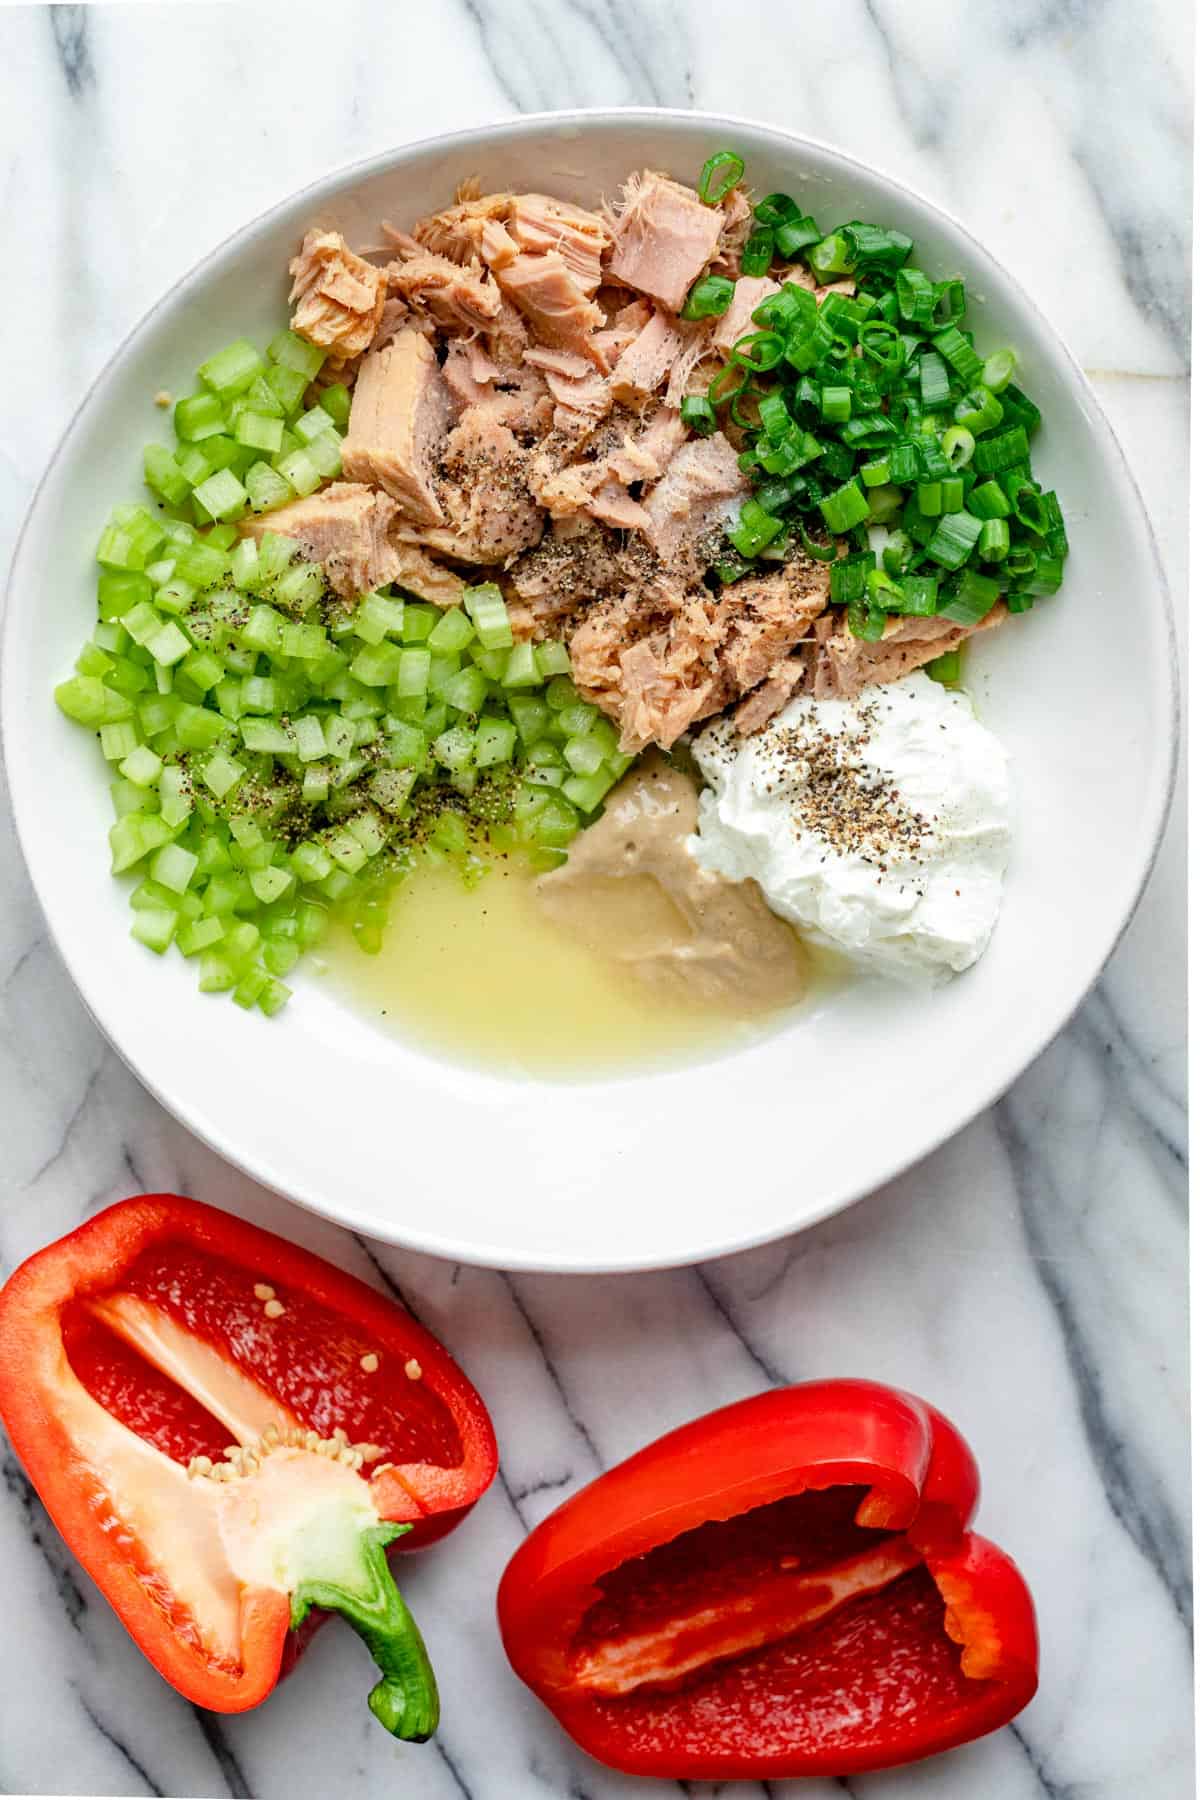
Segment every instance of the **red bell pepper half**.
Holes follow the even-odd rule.
[[[721,1409],[662,1437],[570,1498],[534,1530],[507,1566],[497,1598],[501,1633],[512,1666],[580,1745],[611,1768],[677,1780],[837,1776],[903,1764],[969,1741],[1013,1719],[1036,1691],[1038,1651],[1033,1602],[1009,1557],[967,1529],[978,1497],[978,1471],[964,1440],[939,1412],[910,1395],[868,1382],[844,1379],[777,1390]]]
[[[159,1672],[190,1701],[219,1712],[240,1712],[262,1702],[292,1658],[309,1609],[340,1612],[363,1637],[383,1674],[368,1698],[376,1716],[396,1736],[424,1741],[438,1725],[438,1696],[425,1648],[391,1575],[385,1547],[400,1536],[413,1548],[451,1530],[488,1486],[497,1467],[495,1439],[481,1398],[441,1346],[395,1304],[316,1256],[219,1210],[168,1194],[120,1202],[23,1263],[0,1292],[0,1415],[16,1451],[58,1529]]]

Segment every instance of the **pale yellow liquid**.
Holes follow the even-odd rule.
[[[422,867],[395,890],[381,953],[367,956],[340,927],[321,949],[328,980],[385,1029],[443,1055],[503,1072],[578,1079],[703,1058],[753,1040],[786,1020],[795,1010],[748,1015],[667,993],[606,959],[545,919],[536,900],[533,875],[516,863],[498,859],[477,889],[468,890],[452,867]]]

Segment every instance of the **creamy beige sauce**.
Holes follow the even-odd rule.
[[[699,866],[686,847],[698,824],[698,790],[687,776],[656,755],[630,773],[610,797],[602,817],[573,841],[565,865],[538,881],[538,897],[549,919],[596,955],[625,969],[652,993],[656,1006],[666,996],[742,1014],[776,1011],[801,1000],[808,984],[805,961],[796,933],[769,910],[755,882],[730,882]]]

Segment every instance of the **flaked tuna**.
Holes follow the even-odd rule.
[[[732,716],[734,728],[742,736],[752,735],[762,730],[789,702],[802,688],[811,670],[815,646],[802,644],[799,649],[781,660],[772,670],[765,680],[739,703]]]
[[[336,482],[316,493],[244,522],[242,532],[257,541],[268,531],[294,539],[310,560],[321,564],[333,589],[345,599],[353,599],[395,580],[401,560],[389,534],[398,509],[389,497],[369,487],[353,482]]]
[[[674,313],[679,311],[691,287],[717,252],[726,216],[722,208],[704,206],[694,192],[662,174],[650,171],[631,177],[625,185],[614,226],[614,243],[609,265],[610,276],[655,299]]]
[[[718,348],[728,352],[745,335],[757,330],[751,315],[769,296],[780,291],[780,284],[769,277],[756,277],[742,276],[735,283],[734,292],[727,312],[717,320],[712,342]]]
[[[629,413],[615,414],[578,445],[561,436],[547,441],[533,460],[530,479],[535,498],[556,518],[582,511],[612,523],[645,529],[648,522],[640,508],[631,515],[615,492],[637,482],[648,482],[660,477],[686,436],[678,415],[661,406],[647,421]]]
[[[580,436],[610,412],[613,405],[613,390],[608,376],[600,372],[590,360],[573,351],[534,346],[525,352],[525,363],[541,372],[555,402],[554,425],[557,430]]]
[[[400,526],[397,538],[455,560],[484,565],[502,563],[537,543],[543,528],[543,514],[530,494],[527,481],[528,455],[509,428],[496,420],[487,409],[473,407],[464,412],[441,446],[438,469],[438,487],[445,523],[435,526]]]
[[[402,300],[411,311],[426,315],[445,331],[476,330],[490,326],[499,315],[502,299],[500,291],[477,259],[462,265],[419,245],[413,238],[388,228],[399,254],[386,268],[389,292]]]
[[[398,586],[422,600],[444,608],[461,605],[465,582],[462,577],[446,567],[419,545],[405,542],[394,543],[396,569],[391,579]]]
[[[307,341],[330,351],[339,361],[354,358],[369,348],[378,330],[387,294],[387,281],[384,273],[351,251],[339,232],[311,230],[305,235],[298,255],[288,264],[293,283],[289,297],[295,308],[291,328]]]
[[[666,382],[684,347],[684,334],[677,322],[657,309],[635,339],[625,350],[613,370],[612,381],[613,392],[624,402],[634,404],[656,393]]]
[[[586,296],[594,295],[601,282],[603,256],[612,243],[610,230],[601,216],[569,203],[538,193],[514,195],[508,215],[508,232],[520,250],[537,253],[555,251],[560,255],[578,286]]]
[[[342,450],[343,471],[350,479],[378,485],[397,502],[402,520],[418,525],[442,525],[445,517],[433,477],[437,456],[449,427],[452,409],[449,394],[430,343],[421,333],[410,329],[401,331],[392,344],[365,357],[354,387],[348,432]]]
[[[489,262],[503,293],[527,321],[537,342],[577,353],[603,372],[608,368],[603,351],[593,343],[593,333],[606,322],[602,309],[586,296],[559,251],[541,253],[521,252],[509,260]]]
[[[974,632],[994,628],[1008,616],[1004,601],[999,601],[975,627],[964,627],[939,617],[890,618],[882,637],[874,642],[853,636],[845,622],[825,636],[817,657],[813,675],[813,691],[817,698],[854,698],[866,685],[896,681],[956,647]]]
[[[736,502],[751,490],[732,447],[721,431],[706,439],[693,439],[681,445],[644,502],[647,517],[646,538],[663,562],[673,562],[700,540],[715,525],[724,524],[736,514]]]

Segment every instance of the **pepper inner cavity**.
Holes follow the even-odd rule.
[[[922,1563],[921,1556],[902,1534],[862,1529],[853,1521],[866,1489],[843,1487],[791,1496],[732,1519],[704,1524],[603,1576],[598,1584],[604,1596],[590,1608],[576,1637],[571,1665],[577,1682],[599,1694],[615,1697],[641,1688],[675,1686],[711,1667],[793,1637],[857,1598],[877,1593]]]

